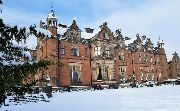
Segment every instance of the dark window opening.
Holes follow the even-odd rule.
[[[60,48],[60,54],[65,54],[65,49],[64,45],[61,45]]]
[[[79,48],[72,48],[71,51],[71,55],[75,56],[79,56]]]
[[[102,80],[102,78],[101,67],[99,67],[99,72],[97,80]]]

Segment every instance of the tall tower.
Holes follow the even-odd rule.
[[[57,35],[57,21],[58,23],[57,17],[54,12],[53,8],[53,4],[51,4],[51,12],[48,14],[47,19],[47,30],[49,30],[51,32],[53,37],[56,37]]]
[[[165,54],[164,45],[163,39],[162,41],[159,36],[159,40],[157,44],[158,46],[158,53],[161,54]]]
[[[164,43],[162,39],[161,41],[160,37],[159,40],[157,44],[158,45],[157,50],[156,60],[157,74],[158,78],[158,82],[161,82],[168,79],[168,67],[166,55],[164,47]]]

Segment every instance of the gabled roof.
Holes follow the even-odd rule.
[[[74,19],[70,27],[69,28],[70,30],[81,31],[78,26],[75,20]]]

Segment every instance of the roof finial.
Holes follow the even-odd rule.
[[[54,0],[52,0],[51,3],[51,12],[53,12],[54,4]]]
[[[159,35],[159,43],[160,41],[160,33]]]

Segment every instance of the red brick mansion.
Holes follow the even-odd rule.
[[[48,77],[52,86],[72,86],[76,85],[85,86],[90,86],[94,84],[108,84],[106,85],[125,83],[142,83],[147,81],[162,82],[168,79],[177,79],[180,75],[180,60],[178,54],[175,52],[173,55],[172,61],[168,62],[167,60],[163,41],[159,40],[155,46],[151,41],[151,39],[144,36],[136,35],[136,39],[131,43],[126,42],[131,38],[125,37],[121,34],[121,30],[116,30],[116,32],[112,32],[108,27],[106,22],[102,24],[99,28],[99,32],[95,32],[92,28],[85,28],[85,31],[82,31],[78,26],[75,20],[72,21],[72,25],[68,27],[65,25],[59,24],[56,16],[53,10],[48,15],[46,20],[41,19],[40,23],[40,27],[39,31],[43,33],[38,34],[41,38],[38,39],[37,50],[37,62],[41,59],[50,60],[58,64],[51,65],[48,70],[45,70],[39,73],[36,77],[40,82],[42,78]],[[59,68],[60,62],[63,63],[63,66]]]

